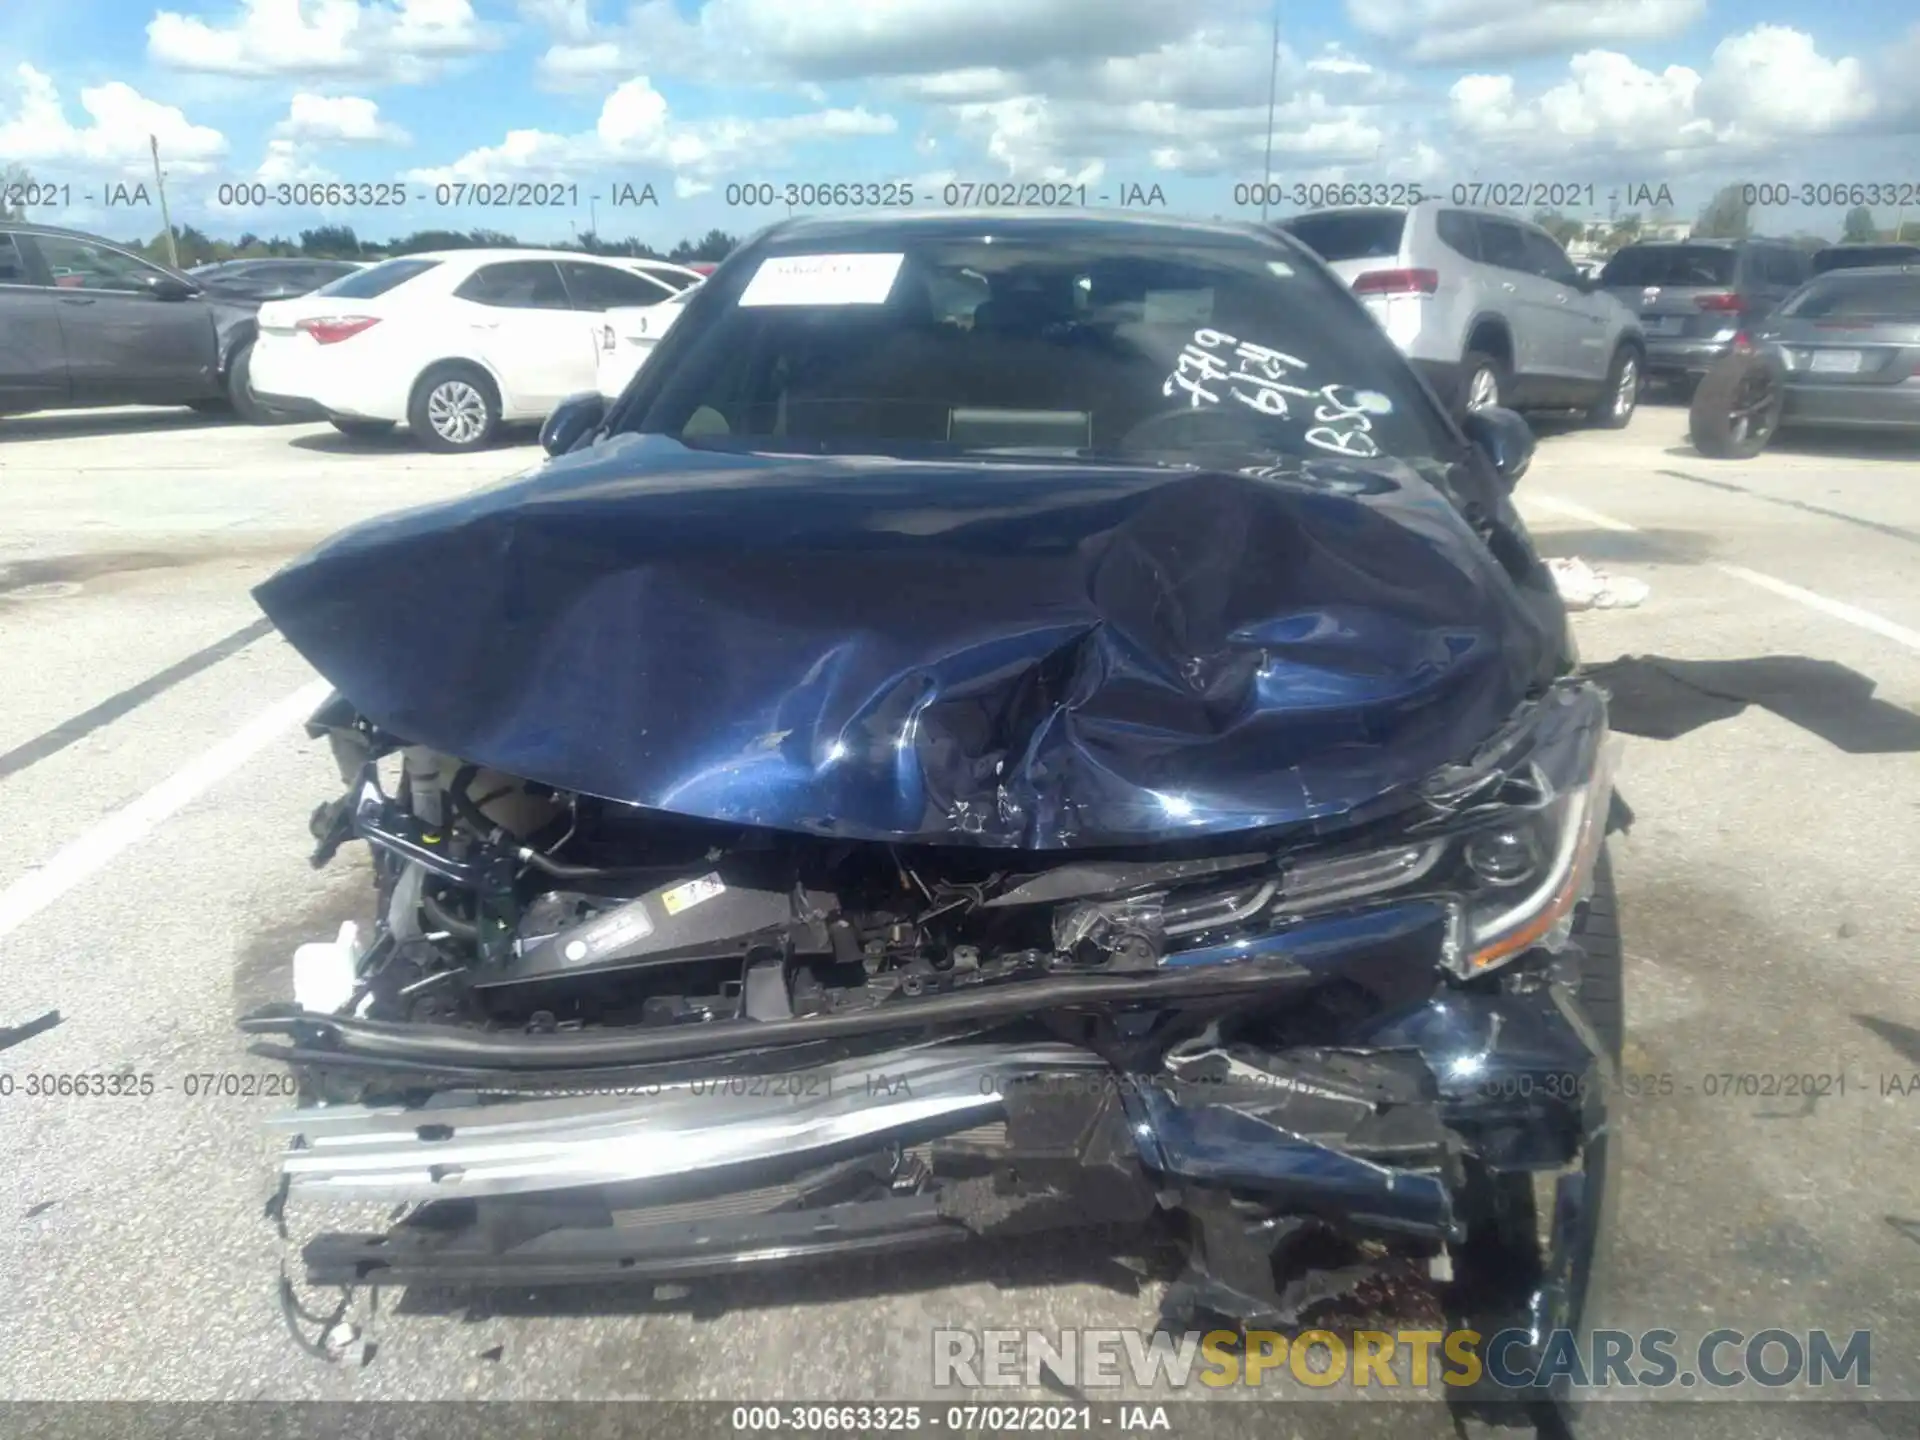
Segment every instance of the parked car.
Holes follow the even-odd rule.
[[[700,283],[706,276],[701,271],[673,262],[643,258],[619,257],[617,262],[639,274],[655,279],[671,294],[681,293]]]
[[[1079,1228],[1181,1223],[1190,1269],[1167,1303],[1262,1326],[1386,1274],[1395,1288],[1450,1265],[1457,1323],[1549,1335],[1577,1322],[1601,1228],[1611,1058],[1621,1046],[1620,952],[1604,854],[1612,759],[1603,693],[1575,675],[1565,610],[1509,496],[1533,445],[1524,419],[1494,406],[1454,421],[1344,286],[1295,241],[1251,225],[946,211],[783,221],[746,244],[703,286],[618,403],[575,396],[546,423],[554,460],[520,479],[353,529],[255,592],[278,631],[339,689],[308,726],[340,762],[344,794],[315,815],[316,865],[350,842],[370,846],[379,920],[300,948],[294,998],[241,1022],[308,1099],[278,1125],[290,1203],[426,1202],[387,1232],[317,1232],[302,1251],[309,1283],[457,1286],[663,1279]],[[978,290],[968,326],[940,312]]]
[[[1702,382],[1693,400],[1691,436],[1702,453],[1719,458],[1752,458],[1780,431],[1791,428],[1850,429],[1920,432],[1920,264],[1901,266],[1832,270],[1814,279],[1782,304],[1749,346],[1720,363]]]
[[[1785,240],[1753,239],[1694,239],[1678,242],[1635,242],[1614,253],[1603,270],[1599,284],[1638,314],[1645,337],[1648,378],[1689,387],[1733,347],[1736,337],[1759,323],[1811,275],[1808,254]]]
[[[667,300],[645,307],[612,309],[607,311],[598,332],[597,386],[599,393],[610,399],[621,394],[671,325],[678,319],[698,284]]]
[[[293,297],[308,293],[365,267],[360,261],[290,258],[258,258],[233,260],[194,267],[185,273],[203,286],[224,296],[242,297],[256,302]]]
[[[257,301],[211,288],[196,279],[94,235],[21,222],[0,223],[0,415],[47,409],[137,405],[183,405],[207,411],[231,407],[246,419],[259,422],[275,418],[254,401],[248,383]]]
[[[334,282],[309,296],[263,305],[252,379],[257,393],[281,410],[329,420],[345,434],[376,434],[405,422],[418,442],[436,451],[467,451],[490,445],[503,424],[540,421],[566,396],[595,386],[601,316],[611,309],[659,303],[672,288],[617,259],[534,249],[465,249],[393,258]]]
[[[1900,242],[1857,242],[1829,246],[1814,252],[1811,262],[1812,274],[1819,275],[1835,269],[1892,266],[1920,263],[1920,244]]]
[[[1634,315],[1580,274],[1562,246],[1543,228],[1509,214],[1426,201],[1413,206],[1344,208],[1310,212],[1281,222],[1281,228],[1307,244],[1364,300],[1369,310],[1440,395],[1465,410],[1498,404],[1524,408],[1575,408],[1587,411],[1591,423],[1617,429],[1629,423],[1638,399],[1644,341]]]

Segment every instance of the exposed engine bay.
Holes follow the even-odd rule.
[[[1179,1215],[1189,1260],[1164,1302],[1174,1311],[1279,1326],[1386,1273],[1445,1274],[1490,1231],[1523,1240],[1491,1268],[1503,1313],[1563,1318],[1577,1308],[1585,1271],[1571,1258],[1599,1225],[1600,1082],[1618,1039],[1596,1031],[1577,998],[1594,970],[1590,905],[1612,797],[1603,703],[1591,685],[1563,681],[1464,763],[1434,776],[1394,816],[1347,833],[1163,846],[1158,855],[1050,854],[844,842],[672,816],[523,782],[388,738],[337,697],[310,725],[333,744],[348,790],[314,815],[320,864],[354,838],[370,845],[380,907],[372,938],[316,950],[331,966],[295,978],[300,1004],[251,1016],[258,1052],[291,1061],[315,1101],[277,1123],[299,1139],[282,1161],[282,1198],[425,1202],[385,1234],[324,1234],[305,1248],[312,1283],[553,1282],[690,1277],[742,1264],[1103,1225],[1135,1230]]]
[[[1329,845],[1322,839],[1239,837],[1132,853],[1021,855],[995,850],[840,841],[651,811],[520,780],[389,738],[337,698],[309,726],[330,741],[349,789],[313,816],[319,865],[352,838],[371,847],[381,913],[373,948],[354,957],[353,993],[348,1008],[356,1018],[538,1033],[842,1015],[924,998],[979,996],[1033,979],[1145,975],[1231,956],[1216,949],[1378,896],[1475,890],[1501,901],[1547,877],[1564,886],[1573,849],[1565,828],[1593,825],[1535,764],[1508,771],[1498,763],[1438,777],[1406,814]],[[1449,929],[1450,962],[1468,977],[1512,937],[1484,927],[1470,904]]]

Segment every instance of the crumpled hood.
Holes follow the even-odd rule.
[[[1122,845],[1347,818],[1473,750],[1555,665],[1560,634],[1551,590],[1517,585],[1438,490],[1409,465],[1314,460],[1270,475],[1032,460],[971,463],[743,455],[692,449],[660,436],[606,442],[485,492],[358,525],[281,571],[254,592],[283,635],[370,720],[407,740],[552,786],[693,816],[857,839],[1049,849]]]

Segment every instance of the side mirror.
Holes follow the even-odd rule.
[[[1512,491],[1530,466],[1536,443],[1534,435],[1526,419],[1515,411],[1496,405],[1467,413],[1462,425],[1467,437],[1485,453],[1508,491]]]
[[[134,282],[138,289],[160,300],[169,301],[180,301],[201,293],[201,287],[189,280],[159,272],[144,272],[135,277]]]
[[[568,397],[551,413],[541,427],[540,442],[548,456],[559,456],[569,452],[585,437],[598,428],[606,416],[607,402],[599,393],[587,392]]]

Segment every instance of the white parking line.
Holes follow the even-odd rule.
[[[1920,652],[1920,632],[1847,602],[1836,600],[1746,567],[1717,563],[1712,567],[1726,575],[1762,589]],[[1577,520],[1600,529],[1624,533],[1638,533],[1640,528],[1576,503],[1548,495],[1535,493],[1525,496],[1522,505]]]
[[[1841,601],[1835,600],[1764,574],[1737,566],[1718,564],[1713,567],[1726,574],[1882,636],[1915,651],[1920,651],[1920,632],[1900,625],[1874,613]]]
[[[118,856],[151,834],[160,824],[241,767],[288,728],[308,717],[332,691],[330,683],[320,679],[293,693],[64,847],[43,865],[0,892],[0,938],[4,938],[54,902],[107,867]]]
[[[1575,519],[1599,529],[1629,533],[1637,532],[1638,527],[1615,519],[1576,503],[1541,494],[1527,494],[1520,503],[1522,509],[1534,507]]]

